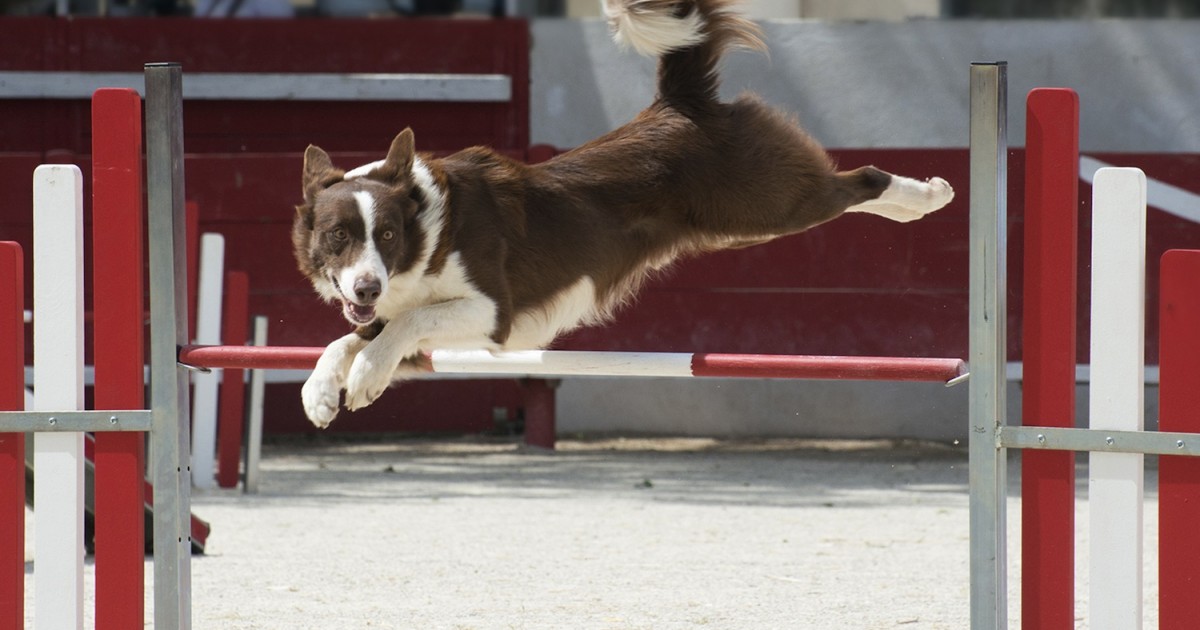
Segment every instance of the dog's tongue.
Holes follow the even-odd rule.
[[[375,307],[372,305],[360,305],[347,301],[345,304],[345,311],[351,320],[361,324],[365,324],[371,322],[375,316]]]

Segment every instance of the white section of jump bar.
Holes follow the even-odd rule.
[[[687,377],[692,375],[692,353],[585,352],[581,351],[523,351],[495,353],[484,350],[439,350],[432,353],[433,368],[438,373],[461,374],[521,374],[533,376],[581,375],[586,376],[646,376]]]
[[[73,165],[43,165],[36,168],[33,175],[34,310],[45,314],[34,329],[35,383],[35,411],[83,410],[83,199],[81,170]],[[35,588],[35,628],[39,630],[79,630],[83,629],[84,515],[84,434],[79,432],[34,434],[35,479],[34,494],[36,507],[34,584]]]
[[[206,489],[215,487],[215,460],[217,412],[220,371],[208,371],[193,373],[192,450],[192,486]],[[218,345],[221,341],[221,324],[224,266],[224,238],[221,234],[207,233],[201,236],[197,304],[196,339],[198,343]]]
[[[1090,429],[1143,431],[1143,399],[1146,189],[1144,173],[1136,168],[1103,168],[1096,173],[1093,191],[1092,253]],[[1089,461],[1089,625],[1094,630],[1138,630],[1142,627],[1143,475],[1143,453],[1093,453]]]
[[[512,82],[510,76],[497,74],[309,73],[188,73],[183,84],[183,98],[205,100],[400,101],[508,102],[512,96]],[[100,87],[130,88],[144,94],[144,76],[140,73],[102,72],[36,72],[0,71],[0,99],[88,99]]]

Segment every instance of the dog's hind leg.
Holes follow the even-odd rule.
[[[863,212],[877,215],[899,222],[909,222],[920,218],[943,207],[953,199],[954,191],[944,179],[936,177],[924,182],[903,176],[888,174],[871,167],[864,167],[876,173],[886,175],[889,179],[887,185],[876,197],[855,203],[847,208],[845,212]],[[864,169],[840,175],[851,175]]]

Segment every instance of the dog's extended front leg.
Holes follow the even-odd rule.
[[[420,349],[451,345],[459,347],[466,343],[481,348],[496,345],[489,337],[497,327],[495,302],[483,296],[452,300],[414,309],[389,320],[378,336],[363,348],[354,359],[347,376],[345,405],[347,409],[356,410],[373,403],[391,383],[401,361],[416,354]]]
[[[338,411],[340,393],[355,357],[367,344],[367,340],[356,333],[351,333],[336,340],[328,345],[318,360],[314,370],[302,388],[302,400],[305,412],[310,421],[319,428],[325,428],[331,423]]]

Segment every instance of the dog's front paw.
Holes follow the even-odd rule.
[[[306,415],[313,424],[319,428],[326,428],[337,415],[339,402],[340,387],[336,379],[315,371],[303,385],[301,393],[303,405]]]
[[[391,383],[394,371],[398,362],[373,360],[371,353],[364,351],[355,358],[347,378],[345,407],[352,411],[366,407],[378,399]]]

